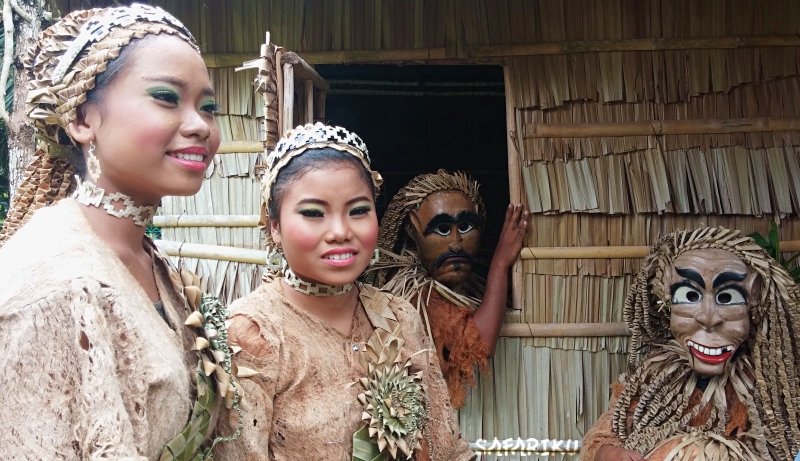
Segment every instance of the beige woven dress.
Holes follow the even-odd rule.
[[[5,460],[158,460],[165,444],[186,426],[191,410],[197,355],[188,352],[195,337],[183,324],[186,314],[169,269],[148,239],[143,244],[153,256],[156,281],[167,321],[161,317],[153,303],[116,255],[93,231],[74,199],[64,199],[54,206],[41,209],[0,250],[0,408],[0,459]]]
[[[229,343],[243,348],[233,359],[238,365],[254,369],[259,374],[240,381],[245,392],[244,429],[239,440],[216,446],[215,460],[327,460],[350,461],[352,457],[352,436],[362,425],[362,407],[357,404],[358,386],[347,386],[364,376],[357,357],[374,331],[363,305],[359,304],[353,319],[351,335],[347,336],[292,304],[284,297],[282,282],[278,279],[260,287],[232,305],[232,323],[228,331]],[[399,298],[392,297],[389,306],[400,325],[405,343],[401,354],[404,360],[412,352],[427,350],[412,357],[411,372],[423,371],[422,384],[430,401],[429,416],[434,419],[428,422],[433,448],[433,459],[438,461],[475,459],[467,441],[463,439],[449,402],[448,392],[437,361],[436,353],[422,327],[420,317],[411,305]],[[229,433],[236,422],[236,414],[231,412],[230,419],[220,418],[225,433]],[[430,459],[418,450],[415,454],[417,460]],[[361,290],[374,288],[361,286]]]

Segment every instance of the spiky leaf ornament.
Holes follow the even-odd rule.
[[[421,372],[410,374],[411,358],[401,361],[400,352],[404,342],[399,326],[391,333],[376,329],[358,358],[366,376],[353,384],[361,386],[362,391],[358,396],[358,404],[363,407],[362,420],[367,424],[353,436],[353,461],[371,461],[406,460],[411,459],[413,451],[421,447],[420,443],[428,417],[425,402],[424,390],[421,385]]]

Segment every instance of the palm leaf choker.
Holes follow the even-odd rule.
[[[284,272],[284,281],[298,292],[308,295],[322,297],[342,295],[348,292],[352,289],[354,284],[350,283],[343,285],[335,286],[319,283],[313,283],[305,281],[299,278],[291,269],[287,267]]]
[[[78,202],[86,206],[93,206],[104,209],[108,214],[121,219],[128,218],[132,218],[136,225],[144,227],[148,225],[152,220],[158,206],[136,206],[131,197],[118,192],[106,195],[105,190],[91,183],[82,181],[77,175],[76,180],[78,185],[72,197]]]

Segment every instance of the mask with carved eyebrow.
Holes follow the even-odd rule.
[[[669,286],[670,306],[670,331],[689,354],[693,369],[701,375],[710,376],[722,374],[739,348],[748,338],[750,330],[750,310],[759,299],[760,287],[758,274],[733,253],[718,249],[689,250],[675,259],[672,266],[665,271],[665,285]]]
[[[432,277],[446,286],[454,287],[466,281],[471,274],[474,261],[479,249],[481,233],[481,223],[476,204],[462,193],[455,191],[441,191],[429,195],[416,210],[410,210],[409,215],[412,237],[416,245],[421,263]]]

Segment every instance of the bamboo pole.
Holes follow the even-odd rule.
[[[758,132],[791,131],[800,130],[800,118],[786,118],[760,117],[758,118],[721,119],[669,120],[658,120],[639,122],[594,123],[562,123],[558,124],[532,123],[525,126],[524,138],[608,137],[667,135],[708,134],[720,134]]]
[[[217,154],[244,153],[256,153],[263,152],[265,148],[263,141],[225,141],[221,142]]]
[[[509,195],[511,203],[524,203],[524,195],[522,185],[520,159],[514,143],[513,136],[516,130],[516,119],[513,89],[509,68],[508,66],[503,66],[505,93],[507,141],[507,152],[509,179]],[[512,308],[518,310],[522,310],[524,302],[524,274],[521,260],[517,260],[513,265],[511,269],[512,293]]]
[[[309,124],[314,124],[314,84],[312,80],[304,80],[305,103],[306,107],[305,116],[305,123]]]
[[[281,59],[281,64],[285,64],[289,63],[293,65],[295,74],[303,80],[311,80],[314,87],[326,92],[330,92],[330,87],[327,81],[326,81],[304,60],[294,52],[285,52]]]
[[[644,258],[648,254],[650,247],[646,246],[596,246],[594,247],[524,247],[520,253],[520,259],[524,260],[541,259],[629,259]],[[800,252],[800,240],[784,241],[780,242],[780,249],[782,253],[796,252]]]
[[[477,45],[467,47],[467,55],[471,58],[486,58],[512,56],[557,55],[592,52],[679,50],[710,49],[730,49],[760,47],[800,46],[800,35],[771,35],[766,36],[730,37],[660,38],[590,41],[570,41],[554,43],[546,43],[511,45]],[[301,57],[307,64],[327,64],[447,60],[445,47],[438,48],[426,48],[379,50],[320,51],[303,52]],[[228,67],[237,66],[256,57],[247,53],[210,53],[203,56],[207,67]]]
[[[153,217],[153,225],[163,228],[186,227],[258,227],[259,215],[161,215]]]
[[[283,123],[281,136],[285,135],[290,130],[293,128],[294,92],[294,69],[291,63],[283,64],[283,106],[282,121]]]
[[[627,336],[631,334],[625,322],[609,322],[607,323],[506,323],[501,328],[500,336],[505,337],[519,337],[528,338],[532,337],[543,338],[582,337],[594,337]]]
[[[208,259],[264,265],[266,263],[268,252],[260,250],[211,245],[199,244],[159,240],[154,241],[160,250],[171,256],[175,256],[193,258]]]

